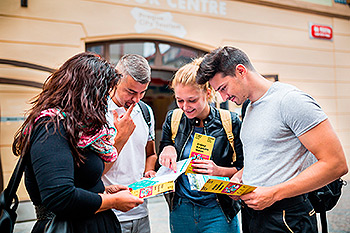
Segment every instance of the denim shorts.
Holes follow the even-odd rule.
[[[242,211],[242,225],[243,233],[276,233],[281,232],[286,233],[318,233],[317,229],[316,214],[310,202],[305,195],[300,195],[295,197],[284,199],[273,204],[272,206],[260,211],[254,210],[248,207],[243,203],[241,211]]]

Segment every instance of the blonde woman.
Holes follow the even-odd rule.
[[[200,85],[196,84],[195,77],[200,63],[202,59],[196,59],[191,63],[186,65],[179,69],[171,83],[171,87],[174,92],[177,105],[183,112],[176,137],[173,143],[171,129],[171,119],[173,114],[173,110],[169,111],[163,126],[162,137],[160,147],[160,156],[159,160],[162,165],[176,170],[176,161],[188,158],[194,134],[199,133],[212,136],[216,138],[211,158],[211,160],[194,160],[193,166],[196,172],[207,175],[221,176],[231,178],[243,165],[243,155],[242,146],[239,136],[241,122],[235,113],[231,113],[232,123],[232,131],[234,135],[234,144],[236,155],[236,161],[232,161],[233,150],[228,140],[221,121],[219,110],[209,104],[213,94],[211,89],[208,84]],[[172,233],[195,232],[201,233],[208,232],[213,232],[217,233],[224,232],[240,232],[237,216],[236,216],[240,209],[239,203],[233,200],[226,195],[208,193],[191,190],[187,176],[183,173],[177,180],[175,193],[168,194],[167,199],[170,211],[170,227]]]

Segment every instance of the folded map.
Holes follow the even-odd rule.
[[[140,198],[147,198],[155,196],[165,192],[175,191],[175,181],[179,176],[185,172],[191,159],[182,160],[177,162],[177,172],[174,172],[173,170],[163,166],[157,172],[155,177],[151,178],[146,178],[132,184],[128,186],[132,194]]]
[[[232,182],[226,177],[211,176],[198,174],[187,174],[191,187],[192,190],[195,190],[205,192],[209,192],[221,194],[233,195],[238,196],[249,193],[256,189],[256,187],[239,183],[233,182]]]

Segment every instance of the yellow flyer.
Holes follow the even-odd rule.
[[[139,181],[133,183],[128,186],[131,193],[135,196],[141,198],[148,198],[153,197],[166,192],[170,192],[175,191],[175,181],[180,175],[184,173],[191,159],[182,160],[177,162],[177,167],[178,169],[176,173],[173,170],[163,166],[157,172],[155,177],[149,178],[145,178]]]
[[[215,138],[213,137],[197,133],[195,133],[193,141],[190,152],[189,159],[191,159],[191,161],[189,165],[186,170],[185,174],[191,173],[195,173],[193,170],[192,164],[192,160],[208,160],[210,159],[214,144],[215,140]]]
[[[157,183],[153,184],[147,183],[147,181],[144,182],[139,182],[140,187],[136,187],[135,182],[134,185],[131,187],[133,188],[129,187],[132,194],[137,197],[141,198],[145,198],[158,195],[159,194],[170,191],[174,191],[175,189],[175,185],[174,181],[169,181],[162,183]]]
[[[237,183],[215,179],[209,179],[200,190],[200,191],[217,193],[231,195],[240,196],[247,193],[251,192],[256,189],[256,187],[242,184],[241,183]]]
[[[223,177],[213,176],[198,174],[187,174],[191,188],[191,190],[195,190],[205,192],[209,192],[223,194],[239,196],[251,192],[256,189],[256,187],[239,183],[231,182],[228,177]]]

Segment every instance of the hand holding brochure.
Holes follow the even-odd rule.
[[[180,175],[184,173],[190,161],[191,160],[188,159],[177,162],[177,166],[178,170],[176,173],[173,170],[163,166],[157,172],[155,177],[151,178],[146,178],[132,184],[128,186],[131,190],[132,194],[140,198],[145,198],[152,197],[165,192],[170,192],[175,190],[175,181]]]
[[[177,162],[178,171],[175,173],[173,170],[163,166],[160,168],[155,177],[151,178],[143,179],[128,186],[130,187],[132,195],[142,198],[147,198],[152,197],[158,195],[162,193],[175,191],[175,181],[179,176],[185,172],[190,164],[191,159],[186,159]],[[200,191],[239,196],[253,191],[256,187],[233,182],[229,181],[228,177],[211,176],[199,174],[188,173],[187,175],[191,185],[191,189]]]
[[[188,177],[191,187],[191,189],[206,192],[210,192],[231,195],[242,195],[253,191],[256,187],[251,186],[238,183],[230,182],[227,177],[221,177],[198,174],[193,171],[192,162],[194,160],[209,160],[214,146],[215,138],[210,136],[195,133],[193,142],[191,148],[189,158],[177,162],[177,167],[178,169],[176,173],[173,170],[163,166],[158,171],[155,177],[143,179],[130,185],[129,186],[132,194],[140,198],[146,198],[158,195],[159,194],[167,192],[175,191],[175,181],[181,174],[185,173]]]
[[[188,177],[191,185],[191,189],[204,192],[210,192],[214,193],[231,195],[238,196],[249,193],[256,189],[256,187],[230,181],[229,178],[225,177],[212,176],[197,174],[187,174]]]
[[[215,138],[213,137],[197,133],[195,133],[193,141],[190,152],[189,158],[192,160],[209,160],[212,152],[215,140]],[[186,170],[185,174],[191,173],[195,173],[192,166],[192,162],[191,162]]]

